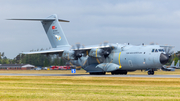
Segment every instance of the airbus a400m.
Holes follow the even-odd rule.
[[[112,75],[117,74],[127,74],[127,72],[129,72],[139,70],[144,70],[148,71],[148,75],[154,75],[154,71],[161,68],[163,65],[167,63],[171,55],[169,51],[169,48],[173,48],[171,46],[149,45],[139,45],[139,46],[127,44],[114,44],[104,43],[100,45],[98,45],[83,47],[82,45],[78,44],[75,46],[70,46],[63,31],[59,23],[60,22],[68,22],[70,21],[59,19],[58,19],[57,15],[54,14],[46,18],[38,19],[9,19],[12,20],[24,20],[37,21],[41,21],[42,24],[45,30],[47,36],[51,44],[52,48],[53,49],[43,51],[29,52],[23,52],[23,54],[59,54],[62,58],[66,60],[72,65],[74,65],[79,66],[91,74],[104,74],[107,72],[111,72]],[[163,48],[165,47],[166,49]]]

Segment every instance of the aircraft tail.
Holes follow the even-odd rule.
[[[179,59],[178,62],[176,64],[176,68],[179,68]]]
[[[175,65],[174,64],[174,60],[171,65],[170,66],[170,67],[174,67]]]
[[[37,21],[41,21],[42,24],[49,40],[51,44],[52,48],[59,48],[63,49],[66,48],[70,48],[70,46],[62,29],[58,21],[63,22],[68,22],[70,21],[58,19],[57,15],[55,14],[52,15],[46,18],[38,19],[7,19],[10,20],[22,20]]]

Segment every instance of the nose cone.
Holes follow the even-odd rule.
[[[169,56],[165,54],[161,53],[160,56],[160,63],[164,65],[165,64],[168,62],[169,58]]]

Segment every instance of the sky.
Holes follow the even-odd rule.
[[[70,20],[69,24],[65,22],[60,22],[62,28],[68,40],[71,45],[75,45],[76,43],[80,43],[85,45],[90,45],[104,43],[102,42],[107,41],[110,43],[128,43],[136,45],[144,43],[149,44],[152,42],[157,43],[161,45],[171,45],[175,46],[174,50],[176,51],[180,50],[179,40],[180,40],[180,1],[178,0],[0,0],[0,52],[5,52],[5,56],[12,59],[22,52],[44,48],[45,49],[51,47],[51,46],[43,28],[41,23],[36,21],[19,21],[5,20],[12,18],[45,18],[53,14],[57,14],[60,19]]]

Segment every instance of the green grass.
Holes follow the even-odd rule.
[[[0,99],[1,101],[6,100],[21,101],[39,101],[62,101],[66,100],[71,101],[100,101],[120,101],[118,100],[127,101],[137,100],[148,101],[160,101],[158,100],[167,101],[176,101],[180,100],[180,78],[147,78],[125,77],[47,77],[39,76],[41,77],[31,76],[0,76]]]

